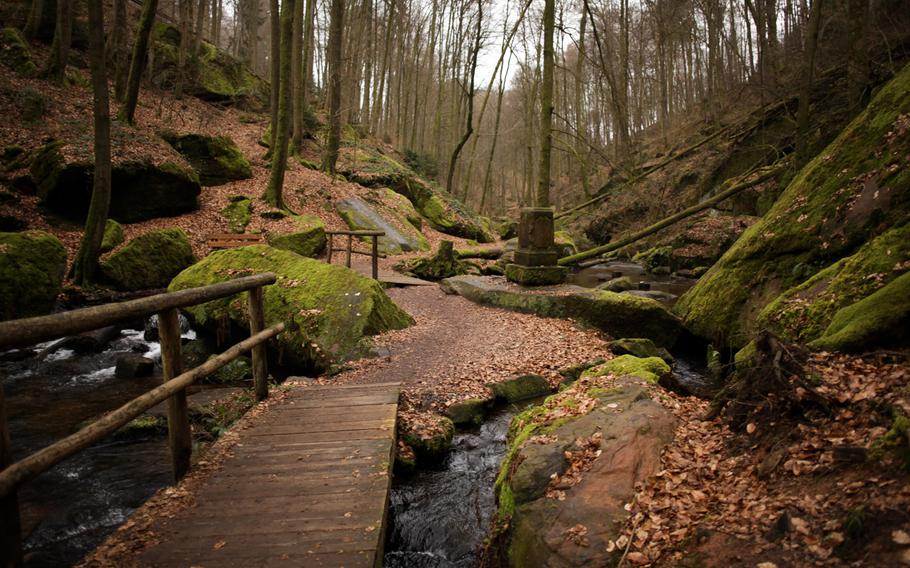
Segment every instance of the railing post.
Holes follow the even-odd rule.
[[[328,233],[327,251],[327,255],[326,260],[327,264],[331,264],[332,260],[333,248],[333,243],[334,233]]]
[[[352,241],[353,237],[350,233],[347,236],[347,248],[346,265],[347,269],[351,267],[352,253]]]
[[[189,421],[187,399],[185,389],[181,389],[167,400],[167,410],[170,447],[175,481],[182,479],[189,470],[192,451],[192,435]],[[164,377],[164,383],[181,374],[182,370],[181,343],[181,333],[177,308],[171,308],[158,313],[159,323],[159,331]]]
[[[372,276],[374,280],[378,280],[378,236],[373,234],[372,239]]]
[[[257,401],[265,400],[268,396],[266,347],[264,343],[252,347],[252,366],[255,395]],[[250,329],[251,335],[255,335],[264,329],[264,319],[263,292],[261,287],[249,289],[249,303]]]
[[[23,562],[21,543],[21,529],[17,493],[15,489],[0,498],[0,565],[4,568],[21,567]],[[5,399],[2,385],[0,385],[0,472],[12,463],[10,439],[5,406]]]

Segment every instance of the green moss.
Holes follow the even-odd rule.
[[[166,287],[173,277],[196,261],[187,234],[181,229],[172,228],[149,232],[133,239],[124,247],[102,262],[101,267],[104,277],[117,288],[123,290],[142,290]]]
[[[564,282],[568,272],[565,267],[557,266],[525,266],[511,263],[506,265],[505,270],[505,275],[508,281],[517,283],[523,286],[546,286],[559,284]]]
[[[629,277],[623,276],[621,277],[614,278],[598,286],[597,289],[613,292],[620,292],[637,289],[637,286]]]
[[[613,353],[619,355],[627,354],[642,358],[654,357],[658,357],[669,363],[673,363],[673,357],[666,349],[657,347],[651,340],[642,338],[624,338],[609,342],[608,346]]]
[[[166,435],[168,430],[167,421],[165,417],[151,414],[144,414],[132,420],[121,428],[114,434],[114,438],[120,440],[134,440],[138,438],[155,437]]]
[[[538,397],[552,393],[548,382],[544,377],[537,375],[524,375],[516,378],[488,385],[496,398],[504,400],[511,403]]]
[[[296,232],[269,236],[269,244],[274,248],[289,250],[302,256],[317,257],[324,252],[327,241],[324,223],[320,218],[312,215],[293,216],[297,228]]]
[[[406,431],[403,436],[404,442],[411,447],[419,460],[431,462],[437,461],[447,453],[451,445],[455,429],[453,421],[446,416],[435,416],[436,427],[431,430],[418,432]]]
[[[125,238],[123,229],[120,223],[112,219],[108,219],[106,222],[102,241],[100,249],[101,252],[109,252],[124,242]]]
[[[758,324],[764,328],[769,329],[785,339],[794,342],[808,342],[821,336],[838,310],[869,295],[898,276],[897,267],[910,259],[910,224],[891,229],[862,246],[856,253],[837,262],[814,275],[805,282],[787,291],[765,307],[759,315]]]
[[[19,233],[0,233],[0,319],[6,320],[47,314],[53,309],[57,296],[60,292],[66,266],[66,252],[61,242],[55,236],[39,231],[28,231]]]
[[[386,234],[379,237],[378,242],[379,252],[387,255],[395,255],[407,252],[422,250],[429,250],[429,244],[425,237],[394,209],[385,205],[384,199],[374,195],[373,203],[369,204],[364,200],[354,197],[340,200],[335,203],[335,209],[351,230],[360,230],[381,231]],[[362,241],[372,244],[372,237],[361,237]]]
[[[735,353],[734,360],[734,366],[736,371],[739,372],[755,368],[757,364],[757,357],[758,355],[755,342],[751,340],[747,345]]]
[[[395,211],[417,230],[421,230],[423,225],[423,218],[410,201],[402,195],[388,188],[380,188],[383,204],[391,208]]]
[[[656,384],[661,376],[668,374],[672,371],[665,361],[659,357],[651,357],[641,358],[631,355],[622,355],[603,364],[588,370],[582,374],[582,378],[604,376],[610,374],[617,376],[632,375]]]
[[[251,166],[249,162],[231,138],[224,136],[211,136],[193,133],[187,134],[179,134],[165,130],[161,135],[169,144],[189,161],[198,175],[201,184],[205,186],[215,186],[237,180],[248,179],[252,177]]]
[[[583,372],[593,367],[603,364],[606,360],[602,359],[597,359],[592,361],[589,361],[561,369],[557,372],[564,378],[563,385],[574,382],[579,379]]]
[[[446,414],[452,421],[456,425],[480,426],[483,422],[486,412],[487,401],[475,398],[472,398],[454,403],[447,408]]]
[[[283,322],[289,327],[274,342],[281,351],[284,363],[297,372],[318,372],[327,368],[334,362],[367,354],[369,346],[363,338],[388,330],[405,328],[414,321],[386,296],[379,283],[338,265],[331,265],[290,252],[263,245],[257,245],[215,252],[178,275],[168,288],[172,291],[222,282],[247,273],[276,272],[278,283],[263,288],[266,325]],[[239,328],[249,329],[245,294],[230,297],[187,308],[187,312],[199,327],[212,333],[224,329],[225,322],[231,322]]]
[[[910,419],[906,415],[895,409],[892,427],[884,435],[874,441],[870,448],[869,455],[869,459],[876,461],[881,459],[888,453],[892,453],[902,461],[905,468],[910,470]]]
[[[233,233],[243,233],[251,220],[253,205],[251,199],[242,195],[229,197],[229,203],[221,210],[221,214],[228,222],[229,230]]]
[[[28,44],[22,36],[18,29],[11,27],[0,28],[0,62],[19,74],[27,77],[31,77],[37,75],[38,69],[32,59],[31,53]]]
[[[910,271],[897,278],[884,287],[859,301],[838,310],[820,338],[809,343],[812,348],[840,351],[858,352],[871,349],[879,345],[899,345],[910,338]]]
[[[397,270],[410,273],[419,278],[427,280],[438,280],[467,273],[467,265],[456,257],[452,241],[441,241],[437,252],[432,255],[409,259],[395,266]]]
[[[661,246],[659,247],[654,247],[638,253],[633,256],[633,261],[640,263],[650,271],[660,267],[670,266],[670,259],[673,251],[671,246]]]
[[[203,379],[202,383],[219,384],[235,384],[252,379],[252,363],[250,357],[241,356],[222,367],[213,374]]]
[[[853,254],[860,246],[905,220],[910,210],[910,169],[900,166],[910,150],[910,137],[895,134],[899,129],[906,128],[910,111],[910,67],[905,67],[875,98],[869,105],[832,143],[797,174],[765,216],[745,231],[717,263],[674,307],[693,331],[713,341],[716,345],[741,347],[759,330],[758,313],[782,293],[803,283],[806,272],[793,270],[800,264],[812,267],[825,267]],[[817,330],[823,325],[820,317]]]

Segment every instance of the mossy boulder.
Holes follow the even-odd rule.
[[[396,213],[398,217],[405,219],[410,225],[419,231],[423,228],[424,221],[423,218],[410,201],[409,199],[389,188],[378,188],[367,193],[365,197],[369,202],[382,208],[392,209]]]
[[[112,250],[124,242],[125,238],[124,232],[121,224],[111,218],[106,221],[102,242],[100,248],[101,253],[112,251]]]
[[[483,423],[486,413],[488,401],[481,399],[473,398],[454,403],[446,409],[446,416],[457,426],[479,426]]]
[[[641,264],[651,272],[660,267],[669,267],[673,248],[669,246],[658,246],[640,252],[634,255],[632,260]]]
[[[179,163],[182,158],[175,154],[175,161],[157,164],[150,161],[129,160],[113,164],[109,217],[127,223],[182,214],[198,209],[198,197],[201,190],[198,177],[192,169]],[[86,216],[91,198],[94,166],[91,154],[73,144],[55,140],[37,151],[30,167],[31,175],[36,184],[40,204],[58,215],[71,220],[82,221]]]
[[[435,281],[467,273],[468,265],[457,257],[451,241],[441,241],[437,252],[432,255],[413,258],[398,264],[395,268],[399,271],[409,273],[418,278]]]
[[[606,332],[615,338],[640,337],[649,339],[659,346],[669,348],[673,346],[683,329],[680,320],[663,305],[652,299],[567,285],[555,286],[539,289],[520,288],[508,285],[502,278],[472,276],[451,277],[442,282],[446,288],[475,302],[546,317],[569,318],[577,320]]]
[[[28,44],[20,33],[18,29],[11,27],[0,28],[0,61],[15,72],[22,76],[31,77],[37,75],[38,69],[33,60]]]
[[[812,348],[852,352],[861,352],[881,346],[885,347],[898,346],[906,347],[910,342],[910,271],[895,279],[882,288],[854,303],[838,310],[820,338],[808,343]]]
[[[516,220],[508,218],[500,218],[495,220],[495,229],[500,239],[507,240],[516,238],[518,234],[519,222]]]
[[[508,380],[494,383],[488,385],[496,398],[504,401],[510,403],[543,396],[550,394],[552,391],[548,382],[545,378],[539,375],[525,375]]]
[[[608,346],[613,353],[617,355],[631,355],[642,358],[658,357],[671,364],[675,358],[664,348],[657,347],[651,340],[642,338],[624,338],[609,342]]]
[[[365,337],[393,329],[400,329],[412,324],[413,320],[387,297],[379,283],[341,266],[328,264],[263,244],[214,252],[176,276],[168,288],[173,291],[226,281],[239,275],[266,272],[275,272],[279,281],[264,288],[264,304],[266,325],[284,322],[289,328],[274,340],[283,364],[298,373],[322,372],[333,363],[367,354],[370,347]],[[232,342],[248,335],[248,318],[246,293],[186,308],[197,329],[219,337],[223,342]]]
[[[636,289],[637,285],[627,276],[623,276],[614,278],[597,286],[597,289],[613,292],[617,292],[617,293]]]
[[[251,110],[262,110],[266,108],[269,100],[269,84],[249,71],[247,66],[227,53],[206,42],[200,42],[200,49],[197,71],[190,81],[184,83],[184,92],[206,101],[222,104],[230,104]],[[152,83],[161,88],[173,88],[177,81],[179,47],[181,34],[176,26],[164,22],[156,21],[153,32],[153,44],[156,59],[152,77]]]
[[[910,268],[910,225],[904,225],[890,230],[864,244],[857,252],[834,263],[781,295],[763,309],[758,316],[758,325],[773,332],[788,341],[804,343],[820,337],[825,331],[837,311],[866,297],[883,287]]]
[[[230,197],[227,205],[220,212],[222,216],[227,220],[229,231],[233,233],[244,233],[251,220],[253,208],[252,200],[246,196],[242,195],[236,195]]]
[[[383,206],[381,201],[371,204],[357,197],[352,197],[336,201],[335,209],[351,230],[383,231],[385,235],[378,238],[379,253],[393,255],[416,251],[429,250],[429,244],[425,237],[404,217],[391,208]],[[372,243],[372,237],[362,237],[363,242]]]
[[[358,148],[345,151],[339,163],[339,170],[349,181],[373,188],[389,188],[407,198],[432,227],[441,232],[486,243],[494,240],[483,219],[456,199],[431,183],[419,177],[414,171],[390,157],[368,148]]]
[[[782,294],[802,284],[816,273],[856,253],[863,245],[906,221],[910,212],[910,168],[906,167],[906,156],[910,155],[910,67],[906,67],[879,92],[868,106],[830,145],[799,171],[764,217],[750,227],[694,287],[681,297],[675,308],[692,331],[719,346],[743,347],[760,329],[759,314]],[[819,317],[819,324],[831,314],[831,310],[814,308],[797,314],[812,318]]]
[[[434,463],[442,458],[450,449],[455,429],[453,421],[445,416],[434,415],[430,424],[413,429],[403,428],[402,437],[405,443],[411,447],[416,456],[418,461]]]
[[[60,292],[66,268],[66,252],[61,242],[54,236],[41,231],[28,231],[19,233],[0,233],[0,319],[6,320],[48,314],[53,308],[57,297]]]
[[[495,485],[498,506],[493,546],[504,551],[504,565],[512,567],[541,566],[612,566],[618,562],[624,549],[608,552],[607,544],[618,537],[620,528],[629,515],[624,506],[634,498],[636,485],[661,470],[660,456],[662,449],[672,440],[675,424],[672,414],[651,399],[638,378],[625,377],[617,379],[583,379],[562,392],[516,416],[510,426],[507,449]],[[581,477],[567,476],[569,483],[561,483],[570,466],[569,456],[589,456],[588,466]],[[585,547],[566,536],[577,526],[586,527]]]
[[[161,132],[161,137],[165,140],[191,164],[203,186],[215,186],[238,180],[248,179],[252,177],[252,171],[250,163],[230,137],[224,136],[211,136],[195,133],[179,134],[169,131]]]
[[[627,354],[612,359],[601,365],[592,368],[582,373],[582,378],[604,376],[610,374],[618,377],[628,375],[634,376],[655,384],[663,376],[668,375],[671,371],[670,367],[662,358],[655,356],[642,358]]]
[[[131,291],[166,287],[173,277],[196,261],[187,234],[181,229],[173,228],[153,231],[134,238],[125,246],[102,262],[101,269],[105,279],[118,289]]]
[[[574,240],[567,231],[555,231],[554,236],[554,241],[556,248],[558,257],[561,258],[577,253],[577,247]]]
[[[688,223],[684,231],[670,242],[672,249],[669,256],[669,264],[674,270],[681,269],[693,269],[700,266],[708,266],[714,264],[722,255],[739,237],[746,229],[757,221],[758,217],[721,214],[713,210],[708,213],[697,217]]]
[[[308,257],[317,257],[325,251],[327,240],[324,223],[320,218],[313,215],[303,215],[292,217],[297,229],[291,233],[269,235],[268,242],[272,247],[287,250]]]

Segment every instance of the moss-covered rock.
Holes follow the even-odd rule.
[[[476,398],[472,398],[454,403],[446,409],[446,416],[451,419],[456,426],[480,426],[485,418],[488,401]]]
[[[508,218],[500,218],[495,220],[495,226],[496,232],[500,238],[500,239],[507,240],[517,237],[519,225],[518,221]]]
[[[66,268],[66,252],[61,242],[55,236],[39,231],[28,231],[21,233],[0,233],[0,319],[5,320],[48,314],[53,308],[56,298],[60,292]]]
[[[338,265],[331,265],[262,244],[214,252],[175,277],[168,289],[173,291],[221,282],[246,273],[275,272],[278,279],[277,283],[264,288],[265,319],[268,326],[283,321],[289,328],[274,341],[281,354],[283,364],[300,373],[320,372],[335,362],[364,355],[370,350],[364,337],[392,329],[402,329],[414,321],[385,295],[379,283]],[[230,342],[248,335],[248,317],[245,293],[185,309],[198,328],[213,334],[220,332],[222,341]]]
[[[660,267],[669,267],[673,248],[669,246],[660,246],[654,247],[638,253],[634,255],[632,260],[641,264],[651,272]]]
[[[369,204],[364,200],[354,197],[338,200],[335,204],[335,209],[351,230],[383,231],[385,235],[378,238],[379,253],[393,255],[415,251],[429,250],[429,244],[425,237],[404,217],[391,208],[384,206],[382,201],[377,198],[377,203]],[[372,242],[372,237],[362,237],[363,242]]]
[[[604,376],[610,374],[617,376],[631,375],[656,384],[661,377],[672,372],[669,366],[661,357],[648,357],[642,358],[627,354],[615,358],[603,364],[585,371],[581,378]]]
[[[453,421],[447,417],[435,415],[432,422],[429,426],[425,425],[418,429],[412,429],[404,428],[402,434],[403,441],[411,447],[418,460],[424,462],[436,462],[447,453],[451,445],[455,430]]]
[[[261,110],[267,107],[269,96],[269,84],[250,72],[247,66],[227,53],[206,42],[201,42],[197,69],[189,81],[184,84],[184,91],[203,100],[225,104],[233,104],[251,110]],[[156,60],[151,81],[157,86],[164,88],[172,88],[177,80],[180,32],[177,27],[161,21],[156,21],[153,33],[153,43]]]
[[[234,384],[252,379],[252,363],[250,358],[242,356],[232,361],[218,370],[213,374],[205,378],[202,382],[216,384]]]
[[[339,170],[348,180],[369,187],[387,187],[406,197],[434,229],[452,235],[484,242],[490,242],[494,240],[492,235],[481,218],[453,197],[418,176],[414,171],[391,158],[366,148],[357,148],[345,152],[339,163]]]
[[[558,258],[562,258],[577,253],[577,247],[573,238],[567,231],[561,230],[559,231],[555,231],[554,236],[554,240],[557,252]]]
[[[910,344],[910,271],[895,279],[882,288],[860,300],[837,311],[821,337],[809,343],[811,347],[821,349],[854,352],[860,352],[880,346],[905,346]]]
[[[609,342],[608,346],[613,353],[617,355],[631,355],[642,358],[658,357],[670,364],[675,360],[670,353],[664,348],[657,347],[650,339],[638,338],[624,338]]]
[[[252,178],[252,172],[250,163],[231,138],[224,136],[211,136],[195,133],[180,134],[170,131],[161,132],[162,137],[190,163],[198,175],[201,185],[206,186],[217,186],[233,181]]]
[[[11,27],[0,28],[0,61],[15,72],[23,76],[29,77],[37,75],[38,69],[32,59],[31,53],[28,44],[22,36],[18,29]]]
[[[444,280],[443,284],[454,292],[479,303],[547,317],[572,318],[607,332],[615,338],[642,337],[649,339],[659,346],[671,348],[682,331],[681,322],[665,307],[655,300],[624,294],[582,288],[575,286],[556,286],[543,289],[518,288],[494,277],[459,276]]]
[[[109,217],[122,222],[136,222],[153,218],[178,215],[198,209],[198,197],[200,190],[198,176],[189,168],[174,162],[155,164],[149,161],[132,160],[113,164]],[[30,168],[32,177],[37,185],[40,204],[57,214],[68,219],[80,221],[85,218],[91,198],[94,166],[92,157],[81,149],[60,140],[44,145],[35,155]],[[175,159],[181,159],[175,152]]]
[[[324,222],[319,218],[313,215],[303,215],[292,217],[298,229],[292,233],[269,235],[268,240],[269,244],[275,248],[288,250],[302,256],[317,257],[325,251],[327,241]]]
[[[173,277],[196,261],[187,234],[181,229],[172,228],[153,231],[132,239],[129,243],[101,263],[101,269],[105,279],[121,290],[142,290],[166,287]]]
[[[101,253],[109,252],[124,242],[125,238],[123,229],[120,223],[112,219],[108,219],[106,222],[102,242],[100,248]]]
[[[396,270],[412,274],[418,278],[435,281],[467,273],[468,265],[457,258],[451,241],[441,241],[437,252],[432,255],[409,259],[396,265]]]
[[[392,209],[401,218],[405,219],[412,226],[419,231],[423,228],[423,218],[410,201],[409,199],[389,188],[378,188],[367,193],[365,197],[369,201],[375,205]]]
[[[714,210],[710,212],[696,217],[688,223],[684,231],[670,242],[672,249],[669,256],[669,264],[674,270],[681,269],[693,269],[700,266],[708,266],[714,264],[722,255],[739,237],[746,229],[757,221],[758,217],[720,214]]]
[[[804,343],[820,337],[825,331],[837,311],[880,289],[910,268],[910,225],[905,225],[890,230],[863,245],[857,252],[830,265],[801,284],[785,292],[763,309],[758,317],[758,325],[773,332],[788,341]]]
[[[239,234],[244,233],[251,220],[253,207],[252,200],[244,195],[238,195],[230,197],[227,205],[221,210],[221,214],[227,221],[230,232]]]
[[[630,290],[635,290],[637,286],[629,277],[625,276],[614,278],[597,286],[597,289],[618,293]]]
[[[801,284],[814,273],[852,255],[865,243],[906,221],[910,212],[910,168],[906,168],[906,157],[910,152],[910,67],[906,67],[880,91],[866,109],[823,151],[797,174],[762,220],[751,226],[695,286],[681,297],[675,308],[693,331],[720,346],[742,347],[757,333],[759,312],[783,293]]]
[[[539,375],[525,375],[509,380],[488,384],[495,397],[509,403],[540,397],[551,393],[551,389],[547,380],[543,377]]]

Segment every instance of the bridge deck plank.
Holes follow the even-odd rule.
[[[395,438],[395,422],[399,389],[397,383],[350,387],[318,387],[298,389],[241,433],[241,440],[219,469],[195,495],[195,504],[156,526],[158,542],[143,551],[140,562],[149,566],[255,566],[287,565],[365,567],[380,566]]]

